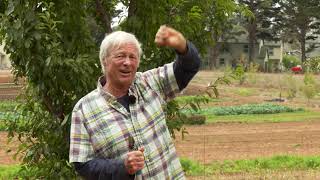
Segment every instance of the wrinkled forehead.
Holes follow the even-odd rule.
[[[109,54],[120,53],[127,53],[134,54],[138,56],[139,54],[139,50],[135,43],[126,42],[128,43],[124,43],[112,46],[109,50],[110,50]]]

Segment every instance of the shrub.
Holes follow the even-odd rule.
[[[257,82],[257,73],[259,69],[259,67],[260,65],[256,63],[250,63],[249,66],[248,70],[248,74],[247,78],[249,83],[252,84],[256,84]]]
[[[316,57],[315,57],[307,59],[308,60],[304,63],[305,69],[306,67],[307,72],[318,73],[320,72],[320,56]]]
[[[0,106],[0,112],[2,112],[13,111],[18,103],[19,102],[9,100],[7,101],[1,101]]]
[[[283,58],[282,62],[285,68],[288,69],[289,69],[300,64],[301,64],[301,62],[297,57],[289,55],[285,55]]]
[[[299,81],[298,81],[294,78],[292,74],[287,74],[289,75],[286,75],[284,79],[286,84],[286,91],[288,95],[287,97],[288,99],[292,99],[295,98],[297,93],[299,89]]]
[[[301,90],[303,94],[308,100],[308,103],[315,95],[316,97],[316,95],[319,91],[320,84],[317,83],[314,76],[310,73],[306,73],[304,77],[304,84],[301,88]]]
[[[246,78],[247,78],[245,73],[245,69],[243,65],[238,65],[235,70],[234,70],[232,74],[233,74],[234,79],[238,80],[240,85],[241,85],[245,82]]]

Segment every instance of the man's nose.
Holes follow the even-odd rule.
[[[129,55],[128,57],[127,55],[124,59],[123,65],[124,64],[129,65],[131,62]]]

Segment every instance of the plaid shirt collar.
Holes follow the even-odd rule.
[[[112,102],[117,101],[117,98],[110,93],[106,91],[103,87],[106,83],[106,77],[104,76],[100,76],[102,77],[99,77],[97,84],[97,89],[99,94],[100,94],[105,98],[107,102]],[[133,82],[129,88],[128,93],[129,96],[132,95],[136,97],[137,97],[136,88],[135,90],[134,85],[136,82],[136,77]]]

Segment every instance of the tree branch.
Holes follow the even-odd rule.
[[[49,112],[50,112],[57,118],[63,120],[64,118],[64,116],[62,108],[59,109],[61,110],[57,110],[51,105],[53,104],[51,98],[46,95],[45,96],[44,94],[43,101]]]
[[[111,23],[111,18],[109,13],[103,9],[103,8],[102,4],[100,0],[95,0],[97,13],[100,17],[107,33],[111,33],[112,32]]]

